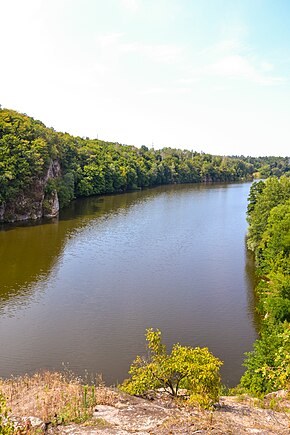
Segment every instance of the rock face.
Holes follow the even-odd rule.
[[[0,222],[4,220],[5,206],[3,203],[1,206],[0,204]]]
[[[54,191],[48,196],[47,194],[47,196],[43,202],[43,208],[42,206],[43,212],[43,216],[47,218],[52,218],[57,216],[59,212],[59,203],[58,196],[56,191]]]
[[[233,396],[221,397],[214,411],[202,411],[197,408],[181,406],[170,400],[158,400],[150,401],[126,395],[120,395],[113,405],[97,405],[91,422],[91,427],[82,425],[73,424],[56,428],[50,427],[47,434],[94,435],[100,434],[115,435],[159,435],[178,434],[183,435],[187,434],[214,435],[247,435],[251,434],[262,435],[289,435],[289,418],[285,408],[284,412],[278,412],[271,409],[259,408],[254,400],[245,397],[241,403],[238,397]]]
[[[60,176],[61,170],[59,162],[56,160],[51,162],[47,171],[44,177],[35,179],[29,189],[20,193],[16,200],[12,200],[0,205],[0,222],[12,222],[38,219],[42,217],[47,217],[51,218],[57,216],[59,212],[59,204],[57,192],[55,190],[46,194],[45,189],[49,180]]]

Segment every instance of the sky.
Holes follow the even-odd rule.
[[[19,111],[42,121],[49,127],[75,135],[158,149],[165,147],[187,149],[222,155],[290,155],[290,0],[8,0],[0,0],[1,55],[0,60],[0,105]]]

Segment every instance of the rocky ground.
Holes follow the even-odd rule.
[[[125,394],[108,390],[110,399],[110,404],[100,404],[95,407],[93,418],[84,424],[75,424],[53,427],[49,424],[45,426],[44,422],[32,418],[31,421],[35,427],[48,434],[70,434],[75,435],[112,434],[128,435],[136,434],[140,435],[151,434],[213,434],[217,435],[224,434],[256,434],[283,435],[290,434],[290,403],[285,392],[272,393],[262,403],[248,397],[227,396],[221,397],[219,402],[214,411],[203,411],[176,403],[162,394],[151,400],[129,396]]]
[[[164,391],[151,392],[150,398],[133,397],[116,389],[106,387],[100,379],[85,382],[72,374],[48,371],[0,381],[0,391],[5,401],[0,401],[0,411],[6,420],[5,425],[13,423],[15,428],[13,431],[14,435],[34,435],[47,434],[51,435],[68,434],[76,435],[111,434],[129,435],[162,434],[210,434],[215,435],[226,434],[241,435],[245,434],[282,435],[290,434],[290,391],[280,391],[269,394],[262,400],[255,399],[248,396],[223,396],[210,412],[186,405],[186,400],[181,397],[175,401]],[[0,417],[0,434],[4,433]],[[8,420],[4,415],[8,411]]]

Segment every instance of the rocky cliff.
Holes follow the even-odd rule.
[[[60,162],[57,160],[50,162],[48,169],[43,177],[35,178],[30,185],[28,189],[19,193],[16,199],[6,201],[0,205],[0,222],[10,222],[30,220],[35,220],[44,217],[52,218],[57,216],[59,212],[59,202],[56,190],[46,191],[46,188],[49,180],[59,177],[61,173]]]

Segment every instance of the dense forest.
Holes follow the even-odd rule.
[[[248,215],[249,228],[248,239],[248,246],[255,254],[257,273],[259,280],[256,290],[259,302],[258,309],[262,319],[260,338],[254,345],[254,351],[248,354],[245,364],[248,369],[241,380],[241,385],[254,394],[263,393],[289,387],[290,381],[290,278],[289,274],[290,268],[290,177],[282,176],[281,178],[271,177],[266,180],[253,183],[249,194]]]
[[[138,147],[108,142],[96,139],[74,137],[67,133],[56,132],[53,128],[48,128],[41,122],[18,112],[1,108],[0,113],[0,208],[19,201],[19,197],[29,196],[31,192],[43,189],[45,194],[39,197],[45,207],[46,200],[53,192],[57,192],[60,207],[64,207],[74,198],[78,197],[126,191],[163,184],[207,182],[228,182],[252,178],[255,174],[259,176],[280,175],[290,171],[289,158],[263,157],[257,158],[238,156],[220,156],[179,149],[164,148],[160,150],[149,149],[145,146]],[[57,162],[57,169],[50,177],[52,162]],[[22,200],[22,209],[29,206]],[[4,210],[1,221],[5,220]],[[11,215],[15,211],[12,206]]]

